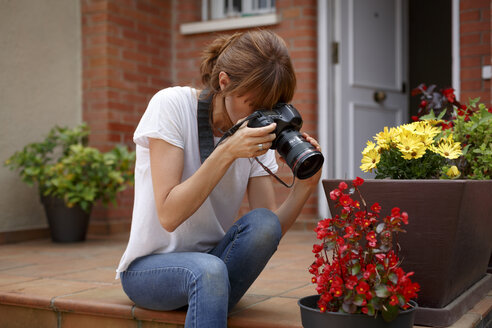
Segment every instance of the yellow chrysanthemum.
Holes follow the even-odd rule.
[[[416,159],[420,158],[424,156],[426,152],[426,147],[421,141],[416,148],[415,146],[411,151],[405,152],[402,151],[402,158],[406,159],[407,160]]]
[[[365,172],[372,172],[372,170],[376,167],[380,160],[380,155],[379,151],[375,148],[368,150],[364,155],[361,161],[362,165],[360,167],[361,170]]]
[[[402,154],[402,157],[407,160],[419,158],[425,154],[426,148],[425,144],[421,141],[419,136],[415,134],[410,130],[402,127],[399,131],[400,132],[396,139],[398,142],[396,146]]]
[[[367,141],[367,145],[363,151],[362,152],[363,156],[364,155],[370,151],[376,149],[374,150],[379,150],[379,146],[377,146],[374,142],[370,141]]]
[[[452,134],[447,138],[441,138],[436,146],[432,145],[429,147],[433,152],[437,153],[442,156],[449,159],[455,159],[462,155],[461,144],[458,142],[454,142],[452,138]]]
[[[435,136],[436,136],[441,132],[440,129],[434,127],[426,121],[421,121],[417,122],[414,122],[414,128],[413,133],[418,136],[419,136],[420,140],[427,146],[431,145],[434,141]]]
[[[383,131],[379,132],[374,138],[376,140],[377,144],[380,148],[387,149],[388,149],[395,138],[397,133],[396,129],[392,127],[392,128],[388,129],[388,127],[384,127]]]
[[[459,177],[461,173],[460,172],[456,166],[453,166],[449,168],[446,173],[447,176],[452,179],[455,178]]]

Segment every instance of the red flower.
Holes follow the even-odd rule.
[[[428,104],[426,100],[422,100],[420,104],[421,109],[422,108],[425,108],[427,105]]]
[[[312,252],[314,253],[318,253],[322,251],[324,247],[323,246],[323,245],[314,244],[313,247],[313,248]]]
[[[401,218],[403,222],[403,223],[407,225],[408,223],[408,214],[407,212],[403,212],[402,214],[401,212]]]
[[[357,178],[353,180],[353,186],[356,187],[357,187],[363,184],[364,183],[364,179],[363,179],[359,177],[355,177]]]
[[[374,203],[371,207],[371,211],[375,213],[380,213],[381,207],[379,204],[380,203]]]
[[[443,123],[441,124],[441,128],[443,131],[449,129],[450,129],[454,126],[452,122],[447,123],[449,124]]]
[[[412,116],[411,117],[412,121],[418,121],[419,119],[419,117],[414,115]]]
[[[342,191],[347,189],[348,187],[346,183],[342,181],[341,183],[340,181],[339,188],[341,191]]]
[[[442,92],[443,94],[450,103],[454,103],[455,101],[454,89],[452,88],[447,88],[449,89],[444,89]]]
[[[342,288],[337,286],[332,286],[332,289],[331,287],[330,291],[334,297],[338,297],[342,296],[343,292]]]
[[[330,192],[330,198],[333,200],[337,200],[339,196],[343,195],[342,194],[342,193],[339,189],[335,189]]]
[[[369,232],[366,236],[366,239],[370,242],[377,242],[377,240],[376,235],[374,231]]]
[[[411,283],[406,286],[403,291],[403,296],[407,302],[412,298],[418,297],[417,296],[417,292],[420,291],[420,285],[417,283]]]
[[[355,231],[355,228],[352,226],[347,226],[346,228],[345,226],[345,230],[346,234],[342,237],[345,238],[350,238],[354,235]]]
[[[357,281],[357,277],[352,275],[352,276],[349,277],[348,280],[345,285],[347,288],[348,289],[353,290],[353,288],[357,285],[358,279]]]
[[[368,264],[363,274],[363,278],[367,280],[375,273],[375,270],[376,268],[374,264]]]
[[[399,304],[416,297],[420,288],[419,284],[414,284],[409,278],[414,272],[406,273],[399,267],[400,261],[393,250],[394,242],[393,233],[401,232],[400,225],[408,223],[408,214],[396,207],[392,209],[390,216],[380,218],[381,206],[376,202],[368,210],[358,188],[363,183],[363,179],[358,178],[351,181],[357,194],[361,196],[361,201],[355,201],[350,197],[352,193],[344,194],[343,190],[349,189],[346,183],[340,183],[338,187],[330,193],[330,197],[336,202],[336,206],[341,208],[340,213],[329,219],[320,220],[314,230],[322,243],[313,245],[315,260],[309,267],[309,272],[313,275],[311,281],[315,284],[315,288],[320,297],[318,305],[321,312],[330,311],[338,312],[343,303],[347,302],[356,311],[376,316],[383,311],[379,308],[371,308],[374,304],[370,303],[375,299],[383,305],[396,307],[400,310],[405,307]],[[379,285],[383,284],[388,291],[381,295],[381,289],[373,284]],[[384,246],[379,249],[375,249],[380,242]],[[328,250],[334,255],[329,255],[324,250]],[[360,203],[364,203],[364,208],[360,209]],[[366,246],[362,241],[366,239]]]
[[[365,294],[369,291],[370,287],[364,280],[360,280],[356,288],[357,293],[360,294]]]
[[[397,296],[396,295],[392,295],[390,298],[390,300],[389,304],[393,306],[395,306],[399,304],[399,300]]]
[[[341,196],[339,200],[341,206],[345,207],[349,207],[352,203],[352,200],[349,195],[344,194],[344,195]]]

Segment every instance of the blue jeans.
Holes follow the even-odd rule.
[[[185,327],[204,328],[211,327],[216,328],[227,327],[227,313],[240,299],[262,271],[268,261],[276,250],[281,237],[281,229],[277,216],[272,212],[266,209],[255,209],[238,220],[227,232],[222,240],[208,253],[191,252],[158,254],[154,254],[138,258],[132,262],[126,271],[121,274],[121,281],[124,291],[137,306],[154,310],[175,310],[188,304]]]

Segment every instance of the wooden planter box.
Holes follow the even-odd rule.
[[[401,233],[398,237],[401,246],[400,257],[403,261],[402,268],[406,271],[414,271],[416,275],[411,279],[422,285],[417,302],[420,308],[430,308],[433,316],[439,320],[438,309],[443,309],[443,322],[436,323],[434,319],[430,321],[417,315],[416,324],[422,324],[446,326],[451,321],[457,319],[473,305],[470,300],[456,307],[453,303],[453,309],[445,308],[478,282],[485,278],[492,247],[492,181],[450,180],[368,180],[359,188],[369,207],[376,201],[382,206],[381,216],[387,216],[393,207],[398,207],[409,214],[409,225],[405,227],[408,233]],[[334,203],[329,197],[329,192],[338,187],[339,181],[346,181],[350,187],[350,180],[323,180],[323,185],[332,215],[337,214],[339,209],[334,209]]]

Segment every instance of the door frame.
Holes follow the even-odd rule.
[[[339,162],[341,150],[335,146],[338,144],[337,131],[341,128],[340,115],[341,107],[340,96],[341,92],[340,73],[340,65],[334,65],[332,59],[332,43],[340,40],[340,0],[317,0],[317,7],[318,18],[317,23],[318,32],[317,37],[317,59],[318,63],[317,84],[317,91],[318,137],[325,160],[321,179],[344,178],[336,175],[336,168],[343,164]],[[459,0],[452,0],[452,26],[451,30],[452,36],[452,81],[455,93],[459,98],[460,90],[460,73],[459,12]],[[318,187],[318,215],[322,218],[328,217],[330,213],[321,182]],[[408,54],[408,44],[405,47]],[[408,6],[405,1],[404,6]]]

